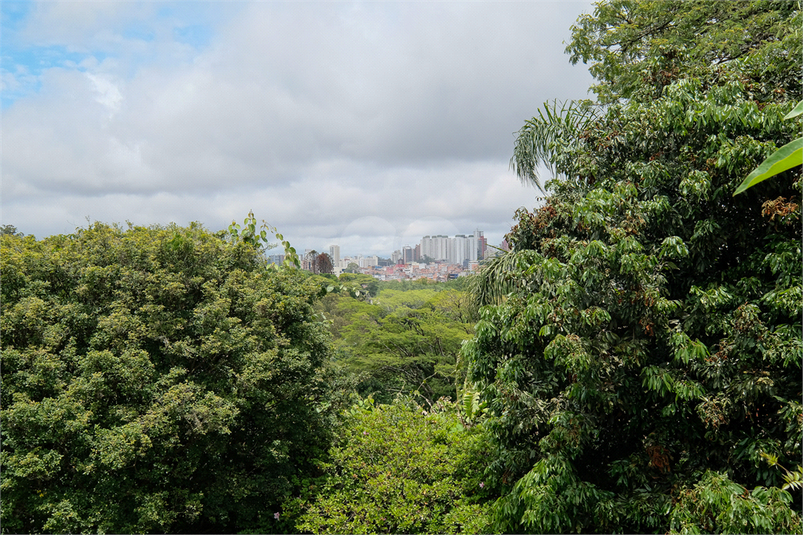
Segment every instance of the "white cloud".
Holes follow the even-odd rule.
[[[582,66],[570,67],[563,50],[571,22],[589,5],[568,3],[280,3],[268,2],[199,4],[201,15],[159,3],[57,3],[38,4],[25,28],[13,36],[15,48],[60,47],[81,52],[81,60],[68,59],[36,72],[40,88],[28,91],[3,112],[2,221],[39,236],[68,231],[86,220],[131,221],[140,224],[201,221],[213,229],[225,228],[232,218],[242,219],[249,209],[280,228],[297,247],[323,248],[339,239],[345,255],[360,248],[386,255],[403,244],[415,244],[415,233],[466,233],[480,227],[494,244],[501,240],[518,205],[533,206],[537,190],[522,188],[507,166],[515,130],[546,100],[584,98],[590,79]],[[177,35],[190,24],[213,29],[203,47]],[[14,81],[29,72],[21,65],[4,71],[4,86],[31,87]]]
[[[96,93],[95,100],[108,109],[109,113],[108,117],[111,118],[119,109],[123,98],[118,88],[114,83],[104,76],[87,73],[86,76],[92,82],[95,93]]]

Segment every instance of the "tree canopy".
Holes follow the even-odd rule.
[[[321,371],[329,352],[326,332],[313,315],[312,302],[321,289],[297,270],[268,270],[258,248],[247,240],[227,241],[197,225],[122,229],[96,223],[71,235],[54,236],[38,241],[30,237],[0,235],[2,271],[2,526],[7,532],[190,532],[264,529],[273,522],[272,512],[293,490],[292,482],[327,446],[329,431]]]
[[[482,308],[475,338],[463,346],[472,378],[488,406],[491,426],[502,453],[489,470],[508,489],[494,507],[495,530],[507,532],[800,532],[800,485],[784,486],[784,470],[765,461],[766,453],[792,472],[800,461],[803,414],[801,407],[801,288],[800,168],[795,168],[734,198],[731,194],[763,158],[797,134],[795,126],[782,120],[800,98],[801,16],[797,2],[643,2],[614,0],[596,3],[595,13],[580,18],[568,48],[574,61],[590,61],[601,106],[592,118],[554,137],[555,119],[541,113],[519,135],[539,135],[546,143],[517,142],[516,168],[534,168],[533,160],[546,159],[563,178],[549,182],[545,204],[534,211],[520,210],[507,239],[514,251],[488,263],[474,289]]]
[[[572,39],[566,48],[572,63],[585,62],[597,82],[592,88],[601,103],[606,104],[623,99],[647,99],[660,97],[665,88],[680,79],[696,78],[707,86],[720,84],[723,73],[739,75],[750,87],[759,101],[776,100],[779,96],[795,100],[800,92],[799,78],[788,75],[799,70],[801,41],[799,3],[795,1],[760,0],[740,2],[721,2],[714,0],[692,0],[681,2],[625,0],[609,0],[595,3],[594,13],[581,15],[572,29]]]
[[[483,480],[483,467],[493,453],[485,430],[479,426],[469,428],[462,426],[453,403],[442,400],[425,410],[409,398],[401,397],[386,405],[374,404],[372,398],[361,402],[349,410],[338,443],[332,448],[330,461],[324,464],[324,474],[302,498],[288,504],[288,513],[300,512],[296,526],[299,531],[317,533],[482,533],[488,530],[488,503],[494,496],[492,489]]]
[[[378,294],[368,302],[355,297],[349,293],[331,293],[322,299],[316,308],[330,324],[336,348],[335,358],[337,363],[350,373],[360,377],[356,390],[362,395],[373,395],[378,401],[390,402],[397,393],[419,396],[420,403],[433,403],[444,395],[457,400],[457,391],[463,384],[465,369],[458,357],[462,342],[472,335],[472,321],[465,293],[452,289],[436,290],[426,285],[417,285],[420,289],[387,289],[380,282]]]

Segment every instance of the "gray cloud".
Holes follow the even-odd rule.
[[[199,221],[216,230],[251,210],[278,227],[299,247],[321,248],[340,240],[345,254],[361,250],[387,255],[400,244],[417,242],[416,233],[463,233],[479,227],[496,243],[509,227],[515,207],[535,204],[535,190],[523,188],[507,168],[514,132],[547,100],[584,98],[591,79],[583,66],[571,67],[563,51],[571,23],[589,6],[585,3],[282,3],[204,3],[206,14],[160,13],[160,3],[110,5],[90,2],[40,4],[25,28],[13,36],[21,47],[63,46],[85,53],[81,64],[67,61],[39,73],[40,89],[15,101],[3,113],[2,220],[37,236],[71,231],[86,220],[125,221],[141,224]],[[211,27],[209,42],[190,44],[176,39],[177,30],[191,23]],[[4,70],[4,79],[26,70],[22,66]]]

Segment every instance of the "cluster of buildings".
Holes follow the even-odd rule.
[[[457,235],[450,237],[444,235],[424,236],[421,241],[411,252],[411,261],[419,261],[427,258],[437,262],[442,262],[465,265],[469,262],[479,261],[485,257],[487,242],[482,231],[476,229],[472,235]],[[410,247],[404,247],[402,253],[404,257],[404,250]]]
[[[406,245],[400,250],[394,251],[389,259],[362,255],[341,257],[339,244],[330,245],[329,254],[334,274],[338,275],[346,271],[358,272],[369,274],[380,280],[411,280],[426,278],[436,281],[443,281],[459,277],[478,269],[479,261],[486,257],[487,242],[483,231],[475,230],[472,234],[464,235],[459,234],[452,237],[441,235],[424,236],[419,243],[413,247]],[[285,255],[271,255],[269,261],[282,264]],[[307,250],[303,259],[312,250]]]
[[[387,266],[376,266],[372,268],[364,269],[360,270],[361,273],[366,273],[380,280],[410,280],[427,279],[438,282],[443,282],[467,275],[479,269],[479,261],[468,262],[466,267],[458,264],[436,263],[419,263],[415,262],[407,264],[398,264]]]
[[[381,259],[377,256],[368,256],[358,255],[353,257],[349,256],[343,257],[340,256],[340,249],[339,245],[331,245],[329,248],[329,255],[332,261],[334,273],[338,275],[351,267],[353,268],[352,264],[356,265],[357,268],[369,268],[380,265]]]
[[[417,262],[442,262],[459,265],[466,267],[469,262],[474,262],[485,258],[487,243],[483,231],[477,230],[471,235],[456,235],[452,237],[441,235],[424,236],[419,243],[413,247],[406,245],[400,250],[394,251],[391,257],[392,264],[409,264]]]

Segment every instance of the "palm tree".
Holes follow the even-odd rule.
[[[526,121],[524,126],[518,131],[510,164],[523,184],[534,184],[541,192],[545,192],[538,170],[539,165],[545,167],[555,176],[572,173],[574,163],[567,157],[572,147],[581,144],[580,135],[589,128],[599,115],[596,107],[588,100],[559,102],[555,101],[544,103],[543,110],[538,110],[538,115]],[[523,275],[535,252],[526,250],[512,250],[487,261],[480,273],[473,277],[469,285],[476,307],[502,302],[511,291],[522,288],[527,282]]]
[[[472,298],[472,304],[475,312],[482,306],[493,304],[498,304],[504,301],[507,295],[513,291],[523,288],[527,285],[524,273],[536,254],[534,250],[524,250],[516,251],[507,251],[503,254],[486,261],[479,273],[471,277],[468,283],[468,288]]]

